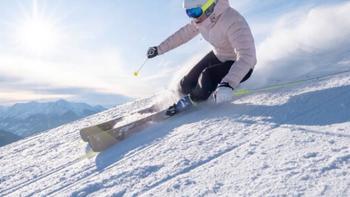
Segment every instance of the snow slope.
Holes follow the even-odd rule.
[[[151,105],[149,98],[130,103],[55,129],[49,132],[25,139],[0,149],[0,196],[167,196],[304,196],[350,196],[350,76],[344,74],[325,80],[277,90],[258,93],[245,97],[232,103],[219,106],[208,106],[161,123],[155,123],[143,131],[100,154],[86,154],[86,146],[79,138],[79,129]]]

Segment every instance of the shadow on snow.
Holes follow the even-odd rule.
[[[226,104],[219,106],[210,105],[201,109],[193,113],[188,113],[165,121],[161,123],[156,123],[150,126],[143,131],[131,137],[109,149],[99,154],[96,158],[96,165],[98,170],[101,171],[121,160],[130,157],[134,153],[146,148],[155,141],[162,139],[169,134],[176,128],[182,125],[197,122],[206,119],[216,119],[221,117],[230,118],[236,121],[242,122],[246,124],[256,124],[256,121],[239,120],[242,115],[253,117],[263,117],[265,122],[275,124],[276,127],[287,124],[292,125],[308,125],[323,126],[331,124],[342,123],[350,121],[350,85],[317,91],[309,92],[292,97],[285,103],[281,105],[269,106],[264,105],[236,104]],[[307,131],[319,134],[330,135],[340,137],[346,137],[350,138],[350,135],[329,132]]]

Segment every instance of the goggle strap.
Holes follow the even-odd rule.
[[[214,2],[215,4],[216,0],[215,0],[209,0],[201,7],[204,13]]]
[[[211,5],[204,13],[207,17],[211,15],[214,11],[215,3]]]

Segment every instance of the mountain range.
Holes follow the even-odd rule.
[[[11,133],[3,131],[0,131],[0,147],[3,146],[4,146],[11,143],[19,140],[22,139],[21,137]]]
[[[38,102],[21,103],[8,107],[0,107],[0,130],[6,131],[6,132],[14,134],[21,137],[26,137],[39,132],[54,128],[61,125],[105,110],[105,108],[101,106],[91,106],[85,103],[77,103],[69,102],[65,100],[57,100],[59,101],[42,103]]]

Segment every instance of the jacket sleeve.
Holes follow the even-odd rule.
[[[229,41],[231,45],[234,49],[236,56],[236,61],[232,66],[228,74],[224,77],[223,82],[228,82],[235,89],[240,83],[244,76],[248,73],[250,69],[253,69],[257,62],[256,55],[256,50],[253,36],[249,27],[246,21],[243,19],[238,21],[230,26],[227,32]]]
[[[196,24],[190,23],[189,23],[176,32],[168,38],[158,46],[158,52],[159,54],[163,54],[185,43],[189,41],[193,38],[199,34],[199,31],[195,25]]]

